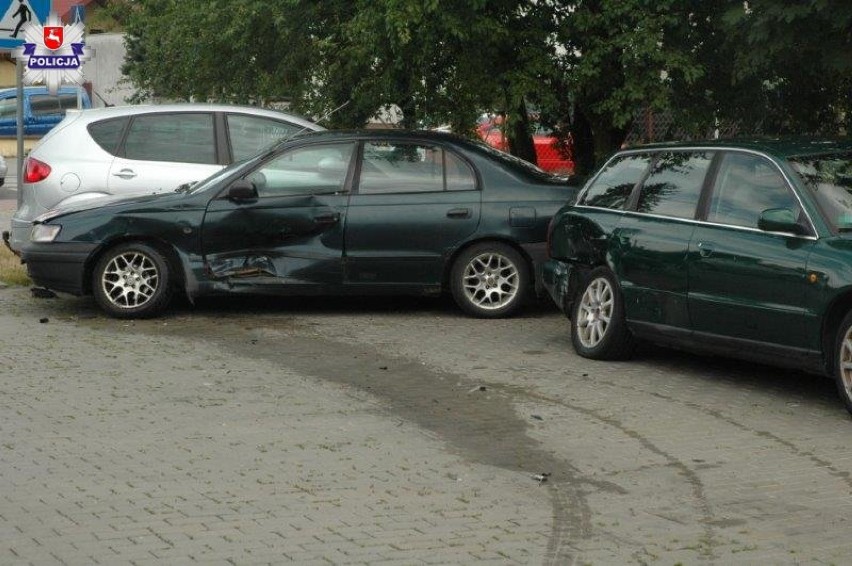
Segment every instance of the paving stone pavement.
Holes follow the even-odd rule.
[[[398,417],[376,396],[287,369],[287,365],[221,350],[216,343],[160,332],[155,322],[140,330],[137,324],[75,318],[71,311],[55,313],[56,301],[37,301],[18,289],[0,290],[0,439],[0,563],[137,564],[213,563],[386,564],[540,563],[545,560],[552,519],[548,491],[526,476],[472,463],[446,449],[443,440]],[[215,325],[215,318],[202,317],[205,325]]]
[[[847,534],[852,510],[852,423],[828,380],[796,372],[648,347],[629,363],[601,363],[577,358],[571,351],[565,318],[544,304],[513,320],[485,321],[465,318],[447,301],[408,300],[284,299],[178,305],[161,320],[128,322],[106,319],[87,298],[35,299],[26,288],[0,288],[0,564],[665,564],[846,564],[852,550]],[[543,483],[532,476],[550,474]]]

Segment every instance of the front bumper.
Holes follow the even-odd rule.
[[[86,269],[86,263],[99,245],[90,243],[34,243],[30,242],[21,247],[21,256],[26,265],[29,276],[37,286],[41,286],[56,291],[64,292],[76,295],[82,295],[87,292]]]
[[[575,264],[553,259],[549,259],[541,264],[538,273],[538,280],[556,304],[566,315],[570,316],[573,300],[576,293],[577,283],[579,276],[579,270]]]
[[[7,244],[14,252],[19,253],[22,247],[29,242],[29,238],[32,228],[32,222],[20,220],[13,217],[11,223],[11,230],[9,239]]]

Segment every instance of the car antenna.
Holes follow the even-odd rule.
[[[346,101],[342,104],[335,108],[330,110],[327,112],[313,123],[318,123],[323,122],[343,108],[347,106],[351,101],[351,99]],[[286,141],[295,137],[299,135],[309,129],[307,126],[281,141]]]
[[[99,92],[93,89],[93,93],[104,103],[105,107],[111,107],[115,106],[114,104],[110,103],[101,96]]]
[[[310,126],[306,126],[301,129],[289,135],[283,137],[272,143],[268,148],[264,155],[270,155],[276,151],[276,148],[292,139],[310,129]],[[317,123],[325,120],[349,104],[352,100],[350,99],[337,107],[327,112],[313,123]]]

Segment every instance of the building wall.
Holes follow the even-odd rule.
[[[16,65],[14,61],[7,57],[2,57],[0,60],[0,88],[16,87]]]
[[[83,73],[86,81],[91,83],[93,106],[100,107],[105,106],[105,102],[111,105],[127,105],[127,99],[134,93],[134,88],[128,83],[123,80],[121,69],[126,53],[123,34],[117,33],[104,33],[86,35],[86,46],[94,49],[94,56],[83,64]]]

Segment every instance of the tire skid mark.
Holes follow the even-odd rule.
[[[792,442],[781,437],[769,431],[756,430],[724,414],[719,410],[707,408],[693,402],[680,400],[652,391],[651,395],[670,402],[675,402],[687,407],[704,413],[738,429],[772,441],[785,448],[795,456],[808,459],[817,467],[825,470],[829,475],[843,481],[852,491],[852,478],[849,472],[839,469],[831,462],[818,456],[810,451],[804,450]]]
[[[541,448],[539,442],[526,434],[528,423],[517,415],[513,405],[516,390],[499,384],[482,384],[471,391],[469,378],[429,367],[417,360],[385,354],[374,346],[337,341],[304,329],[284,334],[259,327],[220,324],[202,337],[239,356],[249,355],[286,366],[304,375],[357,388],[386,401],[388,413],[414,423],[432,433],[452,451],[468,461],[522,473],[528,477],[535,473],[546,472],[551,474],[545,484],[552,507],[552,526],[546,554],[547,564],[557,566],[575,564],[580,560],[574,544],[592,537],[592,511],[587,502],[587,493],[593,490],[626,493],[614,483],[583,476],[578,469]],[[157,327],[156,331],[185,336],[184,324],[174,320],[167,329]],[[146,324],[139,323],[136,331],[145,332]],[[246,343],[251,343],[251,354],[246,353]]]
[[[737,429],[771,441],[783,447],[795,456],[810,460],[815,466],[824,470],[829,475],[843,482],[852,490],[852,474],[846,471],[837,468],[831,461],[818,456],[811,451],[803,449],[791,441],[783,438],[772,432],[764,430],[756,430],[717,409],[709,408],[693,401],[684,400],[664,393],[637,388],[632,388],[632,391],[640,393],[688,408],[702,413],[725,423]],[[616,388],[624,388],[624,383],[616,383],[609,380],[595,378],[596,382]]]
[[[715,516],[706,494],[703,483],[697,472],[674,456],[657,446],[639,432],[628,427],[616,418],[600,414],[597,410],[579,406],[565,401],[530,391],[518,391],[517,395],[563,407],[570,410],[594,419],[617,430],[622,434],[636,441],[648,451],[665,459],[669,466],[677,470],[679,474],[685,478],[691,489],[697,508],[701,515],[701,523],[704,534],[702,542],[706,547],[705,552],[707,558],[715,558],[714,550],[717,543],[713,523]]]
[[[546,551],[544,566],[569,566],[577,563],[579,552],[575,549],[570,547],[571,540],[587,539],[592,535],[590,526],[592,521],[591,511],[587,504],[581,511],[585,513],[580,524],[587,526],[581,533],[574,533],[569,527],[574,524],[573,518],[564,512],[570,508],[573,495],[562,493],[562,484],[552,484],[547,487],[550,494],[553,510],[553,520],[551,533]]]

